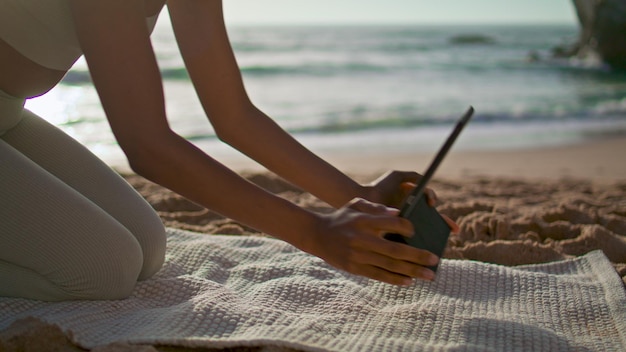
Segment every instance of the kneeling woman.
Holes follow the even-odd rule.
[[[224,26],[221,0],[169,0],[167,5],[181,54],[201,102],[219,138],[291,182],[338,208],[332,214],[315,214],[255,186],[207,155],[171,130],[166,119],[162,83],[149,36],[165,0],[51,0],[43,2],[1,0],[0,11],[0,295],[46,300],[117,299],[129,296],[137,280],[149,278],[163,265],[166,231],[155,212],[124,180],[77,142],[23,107],[25,100],[45,93],[57,84],[80,56],[84,55],[112,131],[135,172],[206,207],[295,245],[343,270],[393,284],[409,284],[414,278],[431,279],[434,274],[426,268],[439,260],[433,254],[383,239],[385,232],[412,235],[412,225],[387,206],[398,206],[406,191],[405,184],[417,181],[419,175],[413,172],[390,172],[371,185],[360,185],[306,149],[249,101]]]

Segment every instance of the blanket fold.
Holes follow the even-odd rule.
[[[508,267],[469,261],[442,260],[435,283],[419,281],[409,288],[397,287],[354,276],[334,269],[321,260],[278,240],[259,237],[204,235],[168,228],[168,248],[165,266],[154,278],[138,283],[131,298],[118,301],[86,301],[49,303],[10,298],[0,298],[0,330],[21,318],[32,316],[59,326],[80,346],[89,348],[114,342],[120,342],[214,348],[240,346],[281,346],[307,351],[457,351],[609,351],[626,350],[626,295],[620,278],[602,252],[595,251],[574,259],[546,264]]]

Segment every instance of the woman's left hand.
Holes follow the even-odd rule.
[[[370,201],[396,208],[400,208],[405,199],[415,187],[417,182],[421,179],[422,175],[411,171],[390,171],[371,183],[364,186],[365,194],[361,197]],[[432,208],[437,204],[437,198],[436,194],[432,189],[427,187],[424,192],[428,203]],[[442,213],[442,216],[451,229],[451,233],[458,233],[460,227],[451,219]]]
[[[397,208],[401,206],[403,201],[415,187],[417,182],[421,179],[421,175],[415,172],[409,171],[392,171],[383,175],[379,178],[368,185],[364,186],[365,193],[362,197],[370,201]],[[435,206],[437,199],[435,192],[431,188],[426,188],[425,193],[429,206]]]

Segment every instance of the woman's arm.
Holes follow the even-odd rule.
[[[386,240],[382,236],[390,231],[410,237],[412,230],[410,222],[396,216],[397,212],[362,200],[353,202],[348,206],[326,215],[313,213],[257,187],[217,162],[185,140],[171,131],[166,120],[163,94],[158,67],[151,47],[141,0],[70,0],[77,32],[93,79],[114,134],[136,172],[208,208],[286,241],[303,250],[318,256],[337,267],[356,274],[395,284],[407,284],[410,278],[432,278],[433,272],[423,267],[435,264],[438,258],[428,252]],[[219,56],[206,64],[218,65],[207,78],[212,80],[216,88],[207,87],[209,93],[214,93],[208,102],[218,104],[209,108],[209,114],[225,114],[233,111],[220,102],[221,97],[230,95],[232,99],[243,99],[240,95],[220,94],[220,86],[228,92],[241,82],[236,79],[231,83],[234,64],[220,61],[226,56]],[[207,58],[206,47],[187,47],[188,60],[196,55]],[[199,4],[196,11],[206,5],[215,10],[217,0],[184,0]],[[185,4],[173,1],[174,17],[201,21],[193,16],[177,17]],[[209,26],[209,30],[219,30],[219,26]],[[216,40],[210,35],[206,40]]]
[[[250,102],[243,85],[240,71],[233,54],[223,21],[221,1],[191,0],[169,0],[168,6],[176,37],[187,68],[203,106],[214,127],[219,138],[289,181],[334,206],[339,207],[355,197],[365,197],[365,189],[348,177],[304,147]]]
[[[148,178],[224,215],[238,220],[300,246],[298,233],[311,233],[319,220],[315,215],[300,208],[255,186],[211,158],[171,130],[166,120],[162,85],[156,59],[151,47],[142,0],[118,0],[92,1],[76,0],[71,3],[78,35],[95,85],[115,136],[128,158],[130,164],[134,171]],[[283,220],[275,222],[275,217]],[[270,212],[274,218],[267,216]]]

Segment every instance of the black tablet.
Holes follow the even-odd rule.
[[[409,219],[412,223],[414,227],[414,236],[410,238],[406,238],[398,234],[388,234],[384,237],[390,240],[407,244],[417,248],[424,249],[440,257],[441,257],[445,249],[450,233],[450,228],[446,222],[435,208],[428,205],[425,197],[424,190],[442,161],[461,132],[474,113],[474,109],[470,106],[463,116],[460,118],[452,132],[436,155],[426,172],[420,180],[416,187],[407,198],[401,208],[399,216]],[[438,266],[428,267],[435,272]]]

